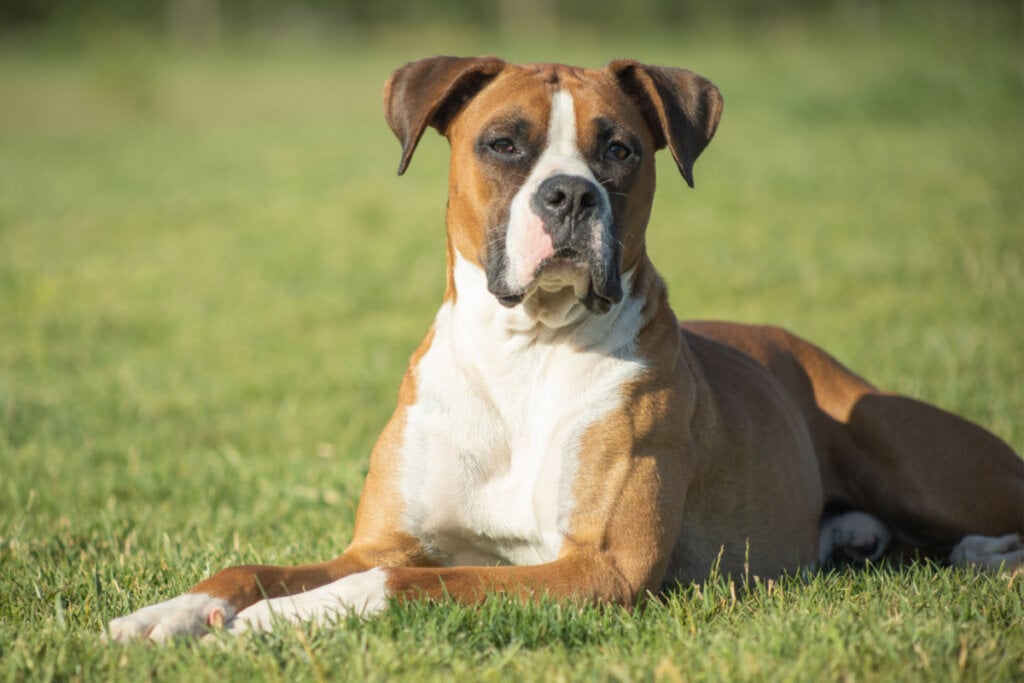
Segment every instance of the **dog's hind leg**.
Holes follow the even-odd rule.
[[[852,406],[845,422],[840,421],[828,449],[828,476],[837,496],[858,508],[866,509],[884,519],[912,546],[917,538],[922,544],[953,545],[967,535],[1000,536],[1024,532],[1024,463],[1005,442],[973,423],[935,407],[910,398],[874,392],[860,397]]]
[[[765,365],[787,390],[806,420],[819,458],[826,498],[846,508],[868,512],[889,526],[901,546],[946,553],[967,536],[976,535],[998,538],[1013,534],[1024,534],[1024,461],[1005,442],[979,426],[939,408],[907,397],[884,393],[849,370],[819,348],[780,329],[724,323],[686,323],[686,328],[738,348]],[[1017,561],[1011,550],[990,550],[969,561],[970,552],[945,557],[951,561],[991,564],[984,559]],[[993,549],[999,544],[968,544],[972,549]]]

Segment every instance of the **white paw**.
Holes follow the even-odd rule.
[[[349,614],[368,616],[384,611],[387,603],[386,576],[384,570],[378,568],[348,576],[326,585],[300,594],[261,601],[241,611],[229,625],[227,630],[234,634],[250,631],[271,631],[277,622],[299,623],[307,621],[318,622],[340,618]]]
[[[1001,537],[994,537],[975,535],[966,536],[954,548],[950,555],[949,561],[951,565],[968,566],[974,566],[987,569],[1011,569],[1024,567],[1024,543],[1018,534],[1009,534]]]
[[[126,616],[112,620],[108,626],[111,639],[121,642],[145,639],[160,643],[176,637],[197,637],[209,631],[211,627],[224,625],[232,619],[235,610],[228,601],[200,593],[187,593],[161,603],[142,608]]]
[[[823,520],[819,537],[819,564],[847,564],[851,562],[860,563],[877,560],[885,553],[893,537],[887,526],[876,517],[860,511],[852,511]]]

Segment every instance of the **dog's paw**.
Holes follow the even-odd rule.
[[[1000,537],[993,537],[977,535],[970,535],[963,538],[954,548],[950,555],[949,564],[957,566],[972,566],[985,569],[996,570],[1019,570],[1024,569],[1024,542],[1019,534],[1010,534]]]
[[[109,625],[109,636],[113,641],[126,642],[134,640],[147,640],[159,643],[178,637],[197,637],[207,633],[210,629],[228,624],[234,616],[235,610],[228,601],[200,593],[187,593],[169,600],[143,608],[123,617],[112,620]]]
[[[874,516],[858,511],[852,511],[823,520],[819,538],[819,563],[841,566],[853,563],[862,564],[867,561],[877,561],[887,550],[892,539],[892,533],[886,525]]]

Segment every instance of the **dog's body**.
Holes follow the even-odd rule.
[[[816,347],[776,328],[720,323],[678,323],[645,249],[644,234],[654,194],[654,150],[668,146],[691,186],[693,162],[715,134],[722,102],[713,84],[689,72],[618,61],[596,71],[553,65],[513,66],[492,58],[436,58],[408,64],[393,75],[384,92],[387,118],[403,145],[402,173],[428,124],[448,136],[452,149],[448,218],[448,281],[444,303],[402,381],[397,408],[374,449],[350,547],[333,561],[298,567],[245,566],[223,570],[182,596],[111,622],[116,639],[196,634],[220,624],[234,631],[271,627],[273,613],[292,621],[382,610],[388,597],[441,597],[476,603],[491,591],[633,604],[645,591],[704,578],[715,563],[725,572],[772,576],[838,557],[877,558],[893,537],[901,545],[985,565],[1024,563],[1024,464],[1006,444],[977,426],[921,402],[879,392]]]

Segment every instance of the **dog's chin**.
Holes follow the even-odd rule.
[[[494,293],[500,303],[509,308],[522,304],[524,311],[532,317],[556,326],[574,321],[586,311],[596,314],[606,314],[614,304],[621,300],[622,294],[617,269],[611,269],[614,274],[613,282],[603,277],[607,270],[570,256],[556,255],[539,266],[531,283],[522,293]]]

